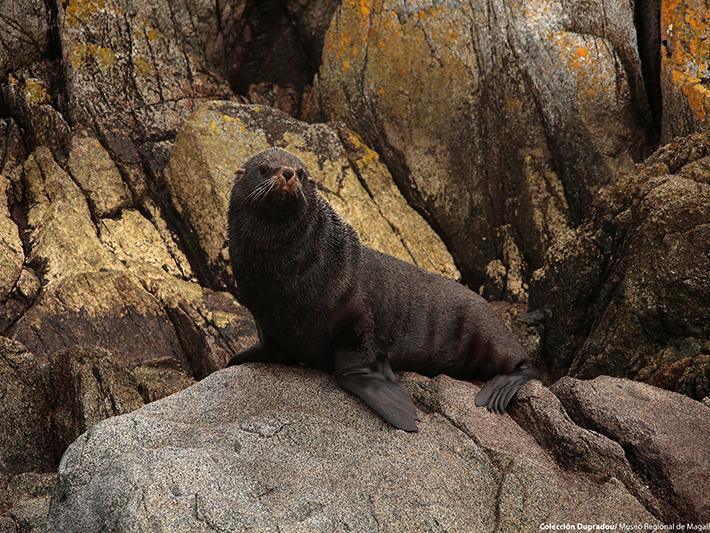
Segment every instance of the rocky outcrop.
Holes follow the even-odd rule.
[[[707,0],[652,1],[629,4],[550,0],[476,3],[308,0],[256,1],[0,0],[0,399],[0,531],[43,531],[59,459],[69,444],[52,506],[53,529],[195,529],[292,527],[296,529],[523,529],[550,520],[709,520],[702,497],[707,464],[699,435],[707,432],[707,409],[687,398],[617,379],[561,380],[552,390],[526,386],[510,417],[493,417],[471,405],[476,386],[447,379],[404,378],[425,418],[419,436],[394,433],[325,376],[300,369],[247,367],[211,375],[257,337],[250,314],[231,296],[225,225],[226,199],[234,172],[254,152],[275,144],[293,151],[307,163],[323,194],[371,246],[446,276],[463,280],[487,296],[508,299],[493,306],[529,351],[553,374],[628,376],[699,398],[710,398],[708,309],[708,136],[697,136],[667,145],[634,173],[620,173],[653,146],[662,125],[664,140],[707,128]],[[190,386],[169,401],[142,407]]]
[[[200,275],[217,286],[230,286],[231,278],[226,241],[226,214],[230,191],[236,170],[253,154],[270,146],[280,146],[296,154],[306,165],[312,176],[320,185],[321,192],[335,208],[358,232],[365,244],[443,275],[456,278],[458,273],[445,246],[422,218],[408,206],[379,157],[352,132],[323,124],[308,125],[272,108],[224,102],[213,102],[202,107],[187,120],[176,140],[164,177],[177,213],[176,222],[182,226],[183,241],[193,243],[193,253],[208,269]]]
[[[56,467],[64,450],[80,434],[107,417],[127,413],[155,400],[190,386],[195,381],[173,360],[134,365],[103,349],[76,347],[52,354],[49,361],[30,352],[18,342],[0,336],[0,396],[3,408],[0,412],[0,530],[10,532],[35,532],[45,531],[50,492],[56,477]]]
[[[710,3],[706,0],[662,0],[660,16],[662,47],[660,52],[661,60],[661,83],[663,108],[662,123],[662,142],[669,142],[676,136],[685,136],[694,132],[710,130]]]
[[[19,343],[0,337],[0,397],[2,401],[0,412],[0,476],[13,475],[29,471],[53,472],[55,463],[52,443],[48,401],[45,391],[46,368]]]
[[[478,6],[467,3],[439,5],[385,1],[343,2],[337,10],[326,37],[316,94],[326,118],[343,120],[380,153],[410,201],[431,220],[450,247],[470,284],[489,286],[488,295],[524,300],[526,285],[515,291],[495,279],[508,276],[526,283],[532,270],[542,265],[546,248],[589,213],[595,190],[644,153],[648,109],[637,49],[632,6],[617,4],[612,8],[602,2],[492,2]]]
[[[697,134],[664,146],[635,171],[621,178],[619,186],[608,191],[597,219],[569,234],[550,249],[545,267],[536,273],[531,292],[531,307],[546,310],[543,358],[552,371],[588,378],[604,373],[638,379],[687,394],[699,400],[710,394],[710,282],[710,176],[710,134]]]
[[[337,388],[330,377],[314,371],[276,366],[246,365],[217,372],[193,387],[127,415],[102,422],[78,439],[63,458],[51,506],[48,531],[61,531],[70,525],[87,532],[114,528],[145,530],[232,530],[280,528],[365,531],[440,530],[533,530],[541,523],[571,521],[575,523],[700,521],[708,518],[705,500],[710,463],[703,447],[710,424],[710,410],[698,402],[648,386],[610,378],[585,383],[570,379],[559,383],[559,399],[535,382],[526,386],[510,416],[497,416],[473,406],[477,386],[442,376],[432,380],[411,374],[403,377],[420,410],[420,433],[410,434],[393,430],[363,405]],[[647,400],[661,407],[673,405],[667,416],[642,407]],[[685,441],[684,461],[675,461],[677,438]],[[640,439],[649,443],[649,453],[636,456]],[[613,425],[615,409],[626,410],[621,425]],[[561,443],[545,436],[557,430]],[[685,502],[682,508],[673,507],[673,497]]]
[[[1,0],[0,5],[0,66],[0,80],[5,78],[9,72],[21,67],[43,57],[47,52],[50,38],[49,31],[50,14],[48,10],[50,4],[42,0]]]

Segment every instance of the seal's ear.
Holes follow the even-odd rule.
[[[240,179],[245,173],[245,168],[240,168],[236,170],[234,178],[236,179]]]

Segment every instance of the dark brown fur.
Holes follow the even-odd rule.
[[[283,150],[270,149],[251,158],[233,186],[229,210],[229,246],[239,301],[251,310],[259,329],[260,343],[231,359],[230,364],[254,361],[300,363],[334,372],[339,384],[365,401],[391,424],[409,431],[417,430],[415,410],[409,394],[398,382],[392,370],[408,370],[431,376],[443,373],[458,378],[492,379],[477,397],[477,404],[501,413],[520,386],[536,374],[527,364],[527,354],[483,298],[457,283],[361,245],[355,231],[341,219],[317,191],[298,158]],[[283,173],[300,175],[285,180]],[[268,185],[270,193],[259,192]]]

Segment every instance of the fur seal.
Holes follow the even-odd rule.
[[[360,398],[394,427],[409,431],[418,431],[415,407],[407,390],[399,383],[393,371],[408,370],[432,377],[441,373],[457,378],[490,380],[476,396],[476,405],[501,414],[520,387],[538,374],[529,364],[527,354],[483,298],[460,284],[362,245],[354,229],[343,221],[318,191],[300,159],[283,149],[271,148],[252,156],[237,174],[231,193],[228,215],[229,247],[238,300],[250,310],[257,324],[259,343],[232,357],[227,365],[255,362],[301,363],[333,372],[338,385]]]

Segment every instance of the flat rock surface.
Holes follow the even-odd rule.
[[[642,494],[635,481],[654,465],[624,463],[622,447],[613,439],[637,438],[626,434],[605,436],[574,424],[553,394],[536,382],[525,386],[511,416],[496,416],[473,406],[477,385],[444,377],[429,379],[413,374],[402,375],[420,410],[420,433],[410,434],[391,429],[366,407],[337,388],[331,377],[308,369],[263,365],[245,365],[216,372],[188,389],[132,413],[101,422],[80,437],[63,456],[50,510],[48,531],[65,531],[69,526],[86,532],[110,530],[175,531],[308,530],[349,531],[514,531],[536,529],[540,523],[571,521],[656,523],[670,517],[652,502],[659,488],[650,483],[650,493]],[[564,430],[580,438],[568,444],[572,456],[564,463],[553,453],[555,442],[539,443],[527,427],[526,414],[560,413],[553,425],[569,424]],[[709,408],[685,397],[677,407],[686,414],[673,424],[659,415],[656,425],[684,434],[688,443],[707,447],[704,426],[710,419]],[[615,404],[634,403],[639,391],[673,403],[678,395],[626,380],[607,378],[615,388]],[[590,474],[582,456],[613,449],[621,450],[617,475],[605,475],[602,468]],[[687,464],[700,475],[710,474],[707,452],[702,460]],[[569,400],[570,406],[580,409],[587,396],[583,393]],[[655,448],[660,458],[669,457],[674,450],[661,445]],[[630,425],[648,415],[632,410],[628,416]]]

